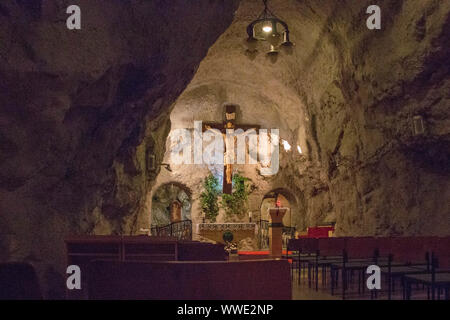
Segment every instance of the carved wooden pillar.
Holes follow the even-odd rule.
[[[269,213],[271,218],[271,222],[269,225],[269,239],[270,253],[271,257],[276,258],[280,258],[282,255],[282,237],[283,225],[282,220],[288,208],[282,208],[276,207],[278,208],[269,208]]]

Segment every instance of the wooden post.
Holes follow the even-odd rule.
[[[269,213],[271,217],[271,222],[269,226],[269,236],[270,254],[272,258],[281,258],[282,254],[282,235],[283,225],[282,220],[284,216],[287,211],[287,208],[278,207],[276,208],[269,208]]]

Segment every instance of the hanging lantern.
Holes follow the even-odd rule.
[[[275,46],[271,45],[270,48],[270,49],[267,53],[267,55],[272,56],[278,55],[279,51],[278,50]]]
[[[247,27],[247,31],[248,37],[247,41],[248,51],[255,52],[258,41],[267,41],[270,46],[267,54],[273,56],[279,53],[279,48],[291,48],[293,45],[289,38],[289,31],[287,23],[283,21],[273,14],[271,10],[268,7],[267,0],[263,0],[264,8],[263,12],[252,22]]]
[[[281,45],[281,46],[286,47],[292,47],[293,45],[294,44],[290,41],[289,36],[289,32],[287,29],[283,34],[283,41]]]

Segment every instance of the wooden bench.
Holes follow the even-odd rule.
[[[224,248],[224,244],[217,244],[205,243],[190,241],[178,241],[177,261],[222,261],[227,260],[228,256]]]
[[[113,261],[135,261],[142,262],[165,261],[188,260],[225,260],[226,256],[223,245],[217,245],[192,241],[178,241],[174,238],[166,237],[138,236],[75,236],[66,239],[67,265],[76,265],[80,267],[82,275],[81,279],[82,283],[82,290],[67,290],[67,297],[71,299],[83,299],[87,298],[87,293],[86,289],[88,285],[86,279],[88,267],[91,262],[96,260]]]
[[[37,275],[33,266],[27,263],[18,263],[6,263],[0,264],[0,300],[39,300],[43,299]]]
[[[261,300],[291,299],[291,283],[289,262],[285,260],[259,260],[255,261],[191,261],[155,262],[149,263],[129,262],[96,261],[91,264],[89,274],[89,299],[149,299],[206,300],[212,299],[227,300],[231,299],[242,300],[252,299]]]

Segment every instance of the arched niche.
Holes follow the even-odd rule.
[[[260,207],[260,215],[261,219],[269,221],[270,219],[268,212],[268,208],[272,208],[275,207],[277,200],[280,201],[281,207],[285,207],[290,208],[286,214],[283,219],[283,226],[294,226],[295,224],[293,217],[296,213],[298,206],[297,201],[294,195],[288,190],[284,188],[278,188],[270,191],[265,194],[261,202]]]
[[[186,220],[191,220],[192,198],[192,193],[190,189],[182,183],[176,182],[168,182],[158,187],[152,196],[151,216],[152,226],[163,226],[175,222]]]

